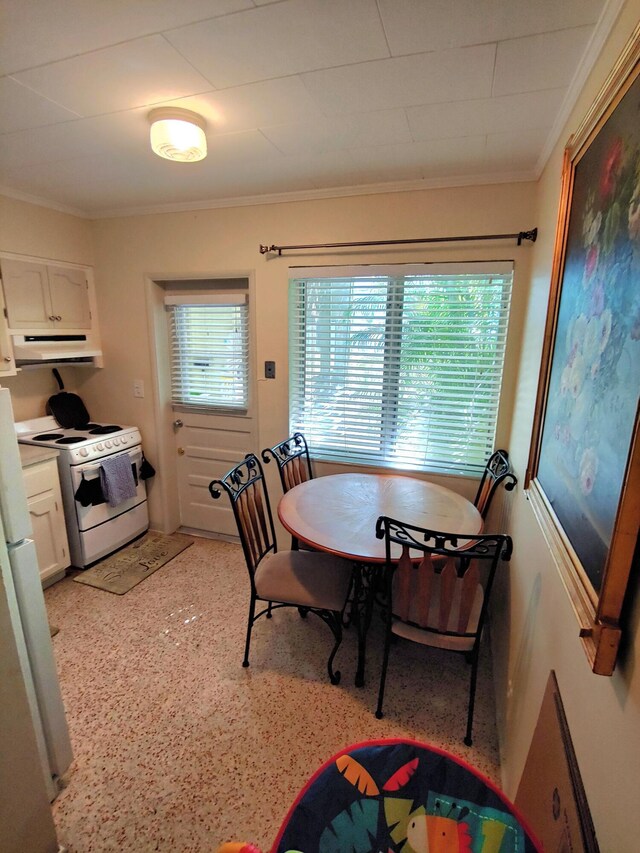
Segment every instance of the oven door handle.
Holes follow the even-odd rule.
[[[101,467],[101,463],[98,459],[96,462],[78,466],[76,467],[76,471],[86,478],[88,474],[94,474],[99,477],[99,471]],[[126,452],[129,457],[132,465],[135,465],[138,470],[139,468],[142,457],[142,453],[140,451],[128,452],[126,451],[118,455],[125,455]],[[112,458],[112,456],[117,454],[113,454],[108,457],[103,458]]]
[[[84,470],[80,472],[81,477],[80,482],[74,493],[74,499],[84,507],[95,506],[105,503],[105,499],[99,466],[92,477],[87,477]],[[137,462],[132,462],[131,467],[136,489],[136,492],[140,485],[140,477]]]

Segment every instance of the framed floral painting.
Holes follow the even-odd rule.
[[[527,482],[532,503],[549,543],[580,624],[580,635],[595,673],[612,674],[621,634],[620,614],[637,543],[640,518],[640,439],[638,435],[638,405],[640,392],[640,38],[638,29],[587,117],[567,145],[548,314]]]

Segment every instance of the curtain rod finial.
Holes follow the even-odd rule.
[[[521,245],[523,240],[530,240],[531,242],[535,242],[537,238],[538,231],[537,227],[531,230],[519,232],[517,240],[517,245]]]

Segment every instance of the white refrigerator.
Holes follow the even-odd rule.
[[[10,833],[14,834],[14,843],[23,829],[25,841],[39,828],[33,822],[42,822],[37,850],[58,849],[52,846],[50,828],[52,824],[48,802],[54,799],[58,791],[58,779],[68,768],[73,758],[65,712],[58,678],[34,543],[29,537],[32,532],[14,423],[9,389],[0,387],[0,539],[0,662],[2,670],[0,725],[15,732],[12,739],[4,743],[1,757],[2,783],[0,802],[8,812],[3,818],[12,822]],[[23,777],[29,767],[37,767],[28,784]],[[17,795],[23,785],[22,799],[10,808],[9,804]],[[46,793],[46,811],[42,807],[38,789]],[[8,752],[19,760],[9,766]],[[0,848],[4,849],[2,834],[0,830]]]

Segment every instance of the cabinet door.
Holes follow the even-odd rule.
[[[0,287],[0,376],[15,375],[17,373],[13,356],[13,351],[8,330],[3,293]]]
[[[1,263],[3,287],[7,311],[9,328],[14,330],[29,329],[49,329],[55,324],[49,292],[49,284],[46,264],[3,259]]]
[[[48,279],[51,298],[51,304],[56,329],[91,329],[91,322],[88,289],[86,274],[83,270],[53,266],[48,266]]]
[[[64,528],[64,521],[61,510],[61,506],[53,490],[30,499],[28,503],[33,530],[33,538],[36,548],[41,579],[45,580],[51,575],[69,565],[66,547],[66,535],[60,535]]]

